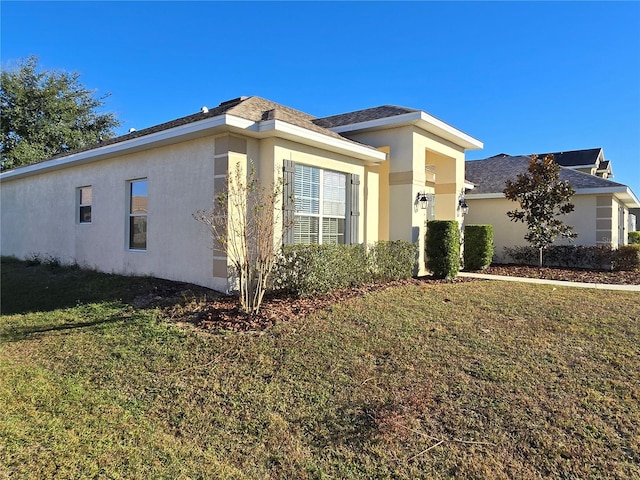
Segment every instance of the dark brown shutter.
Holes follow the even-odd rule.
[[[283,228],[288,227],[283,236],[283,242],[285,245],[294,243],[294,237],[293,224],[295,217],[294,180],[295,182],[295,163],[290,160],[283,160]]]

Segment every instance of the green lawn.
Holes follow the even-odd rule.
[[[334,305],[331,310],[277,326],[261,334],[196,334],[164,321],[161,309],[134,309],[131,297],[152,285],[151,279],[131,279],[45,265],[29,265],[4,259],[2,265],[2,313],[0,321],[0,478],[152,478],[325,479],[366,478],[564,479],[640,478],[640,298],[638,294],[483,281],[396,287]]]

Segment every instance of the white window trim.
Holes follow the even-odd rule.
[[[76,192],[77,205],[76,216],[76,223],[80,225],[88,225],[92,223],[93,219],[93,185],[85,185],[80,187],[77,187]],[[82,221],[80,215],[82,207],[87,207],[91,207],[91,221]],[[87,204],[82,204],[82,190],[87,188],[91,188],[91,203]]]
[[[147,229],[148,227],[148,177],[142,177],[140,178],[132,179],[127,181],[127,196],[126,209],[127,213],[126,218],[126,229],[125,242],[126,250],[130,252],[147,252],[148,248],[148,230],[145,238],[146,247],[143,249],[131,247],[131,218],[136,217],[147,217]],[[141,182],[143,181],[147,182],[147,213],[132,213],[131,209],[132,203],[132,185],[137,182]]]

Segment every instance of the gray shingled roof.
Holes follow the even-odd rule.
[[[408,113],[418,112],[419,110],[404,107],[389,105],[375,107],[316,119],[312,121],[317,125],[326,128],[333,128],[345,125],[355,124],[385,118],[401,115]]]
[[[271,101],[257,96],[252,96],[234,105],[225,112],[226,113],[250,120],[256,121],[273,120],[280,120],[319,133],[335,138],[349,141],[348,139],[332,131],[317,125],[314,121],[315,117],[309,114]]]
[[[601,161],[598,168],[600,170],[607,170],[610,166],[610,161],[608,160],[603,160],[605,161]]]
[[[347,138],[313,122],[315,117],[311,115],[257,96],[239,97],[222,103],[216,107],[211,108],[206,112],[200,112],[163,123],[103,141],[99,144],[91,145],[84,148],[67,152],[42,161],[56,159],[105,146],[115,144],[206,119],[228,114],[256,122],[260,121],[277,119],[324,135],[352,143],[369,147],[373,149],[372,147]]]
[[[481,160],[465,161],[465,177],[477,186],[469,194],[503,193],[506,179],[515,180],[518,174],[525,173],[531,157],[525,156],[511,156],[503,154]],[[560,181],[568,181],[577,190],[583,189],[598,188],[625,187],[625,185],[585,173],[577,171],[561,166],[560,173]]]
[[[553,152],[538,155],[543,158],[546,155],[550,154],[554,155],[554,159],[559,165],[569,167],[588,165],[596,165],[601,148],[596,148],[592,149],[579,150],[563,152]]]

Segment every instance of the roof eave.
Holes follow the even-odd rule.
[[[571,165],[569,166],[559,164],[562,166],[562,167],[570,169],[587,168],[594,168],[596,164],[594,163],[589,163],[591,164],[577,165]]]
[[[223,132],[226,125],[226,115],[221,115],[167,129],[130,139],[124,138],[122,141],[104,146],[98,146],[92,149],[70,154],[59,158],[45,161],[5,172],[0,175],[0,181],[19,178],[26,176],[58,170],[69,167],[107,159],[144,150],[210,134],[212,130],[219,128]]]
[[[386,153],[369,146],[361,144],[345,139],[336,138],[279,120],[275,119],[266,121],[257,122],[253,131],[261,137],[274,135],[278,137],[314,146],[338,153],[345,154],[367,162],[378,163],[383,162],[386,158]]]
[[[394,116],[330,128],[330,130],[339,133],[371,131],[398,127],[406,125],[415,125],[424,130],[434,134],[457,145],[462,147],[466,150],[475,150],[483,148],[483,143],[450,125],[434,117],[423,111],[417,111]]]
[[[586,188],[576,189],[575,195],[596,195],[611,194],[623,202],[627,208],[640,208],[640,202],[632,190],[626,186],[623,185],[619,186]],[[479,193],[470,192],[464,196],[468,200],[492,199],[505,198],[505,194],[501,192]]]
[[[500,192],[500,193],[495,192],[491,193],[475,193],[471,192],[464,195],[466,200],[470,200],[491,199],[506,198],[504,194],[505,193]]]
[[[640,201],[631,189],[625,185],[618,186],[597,188],[590,188],[576,189],[575,195],[581,194],[585,195],[590,194],[611,194],[624,203],[627,208],[640,208]]]
[[[370,163],[380,163],[386,159],[386,154],[373,148],[350,141],[335,138],[278,120],[256,122],[232,115],[224,114],[130,139],[124,139],[119,142],[72,154],[58,158],[4,172],[0,176],[0,181],[8,180],[53,171],[102,160],[203,136],[229,131],[254,137],[261,138],[273,135],[320,147],[335,152],[349,155]]]

